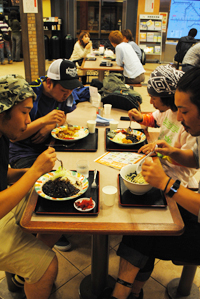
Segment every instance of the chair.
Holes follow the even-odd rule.
[[[196,271],[198,265],[197,264],[185,263],[186,262],[171,261],[176,265],[182,265],[183,267],[181,278],[176,278],[170,281],[167,286],[167,292],[170,298],[173,299],[198,299],[199,297],[199,290],[197,286],[193,283],[193,281]]]

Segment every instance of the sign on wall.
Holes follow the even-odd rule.
[[[145,0],[145,13],[153,13],[154,9],[154,0]]]
[[[168,13],[166,12],[159,12],[159,16],[160,14],[163,18],[162,19],[162,32],[166,32],[167,26]]]
[[[26,13],[38,13],[38,4],[37,0],[23,0],[23,12]]]

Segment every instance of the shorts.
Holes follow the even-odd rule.
[[[31,284],[36,283],[42,277],[52,261],[55,255],[52,249],[39,240],[33,235],[22,230],[18,223],[20,219],[25,206],[26,202],[27,195],[14,209],[0,220],[0,270],[19,275],[23,277],[25,281]]]

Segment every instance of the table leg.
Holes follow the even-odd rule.
[[[104,289],[108,287],[114,287],[115,281],[112,277],[108,275],[108,270],[109,248],[109,239],[108,235],[93,235],[92,240],[92,256],[91,275],[88,276],[83,279],[80,285],[80,295],[82,299],[97,299]]]
[[[99,72],[98,79],[98,80],[102,82],[104,78],[104,71],[102,70],[97,71]]]

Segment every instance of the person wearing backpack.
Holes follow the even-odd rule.
[[[117,30],[113,31],[109,34],[109,40],[114,48],[115,48],[116,60],[116,61],[118,65],[123,67],[124,69],[123,74],[125,77],[125,83],[127,84],[131,84],[144,82],[145,78],[145,74],[144,76],[145,71],[136,53],[133,49],[131,45],[129,43],[123,42],[123,36],[121,32]]]
[[[197,30],[194,28],[192,28],[188,33],[188,35],[187,36],[181,37],[177,44],[176,49],[177,52],[174,57],[174,60],[180,63],[182,63],[183,59],[187,52],[192,46],[195,42],[195,40],[194,38],[197,34]]]

